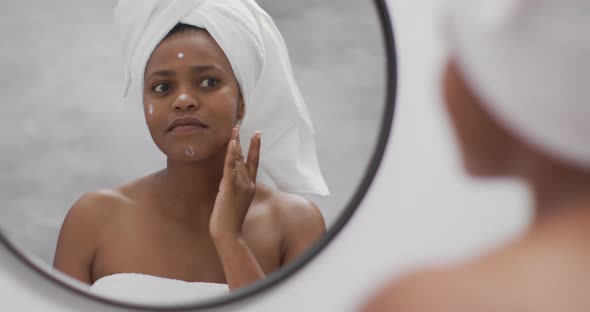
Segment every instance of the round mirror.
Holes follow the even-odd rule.
[[[118,0],[84,0],[55,3],[24,1],[5,6],[3,34],[6,48],[0,61],[7,74],[2,83],[3,112],[2,177],[1,241],[33,269],[56,282],[91,299],[142,310],[197,309],[231,302],[257,293],[287,278],[312,260],[345,225],[364,196],[378,168],[388,138],[393,116],[396,81],[395,55],[391,25],[384,0],[365,1],[345,0],[256,0],[261,10],[251,8],[251,0],[220,0],[221,11],[200,12],[201,6],[181,7],[192,1],[150,1],[162,4],[144,8],[136,2],[114,15]],[[214,29],[216,15],[239,21],[235,29]],[[169,4],[173,12],[186,11],[167,22],[153,18]],[[263,109],[256,107],[277,84],[275,100]],[[258,89],[248,85],[251,73],[257,83],[266,79],[268,84]],[[223,39],[243,31],[235,39],[253,36],[252,42]],[[243,129],[254,129],[264,127],[260,137]],[[145,15],[147,24],[129,20]],[[154,28],[150,18],[168,26]],[[136,88],[144,100],[134,103]],[[166,125],[166,135],[157,131],[161,125]],[[126,34],[116,26],[131,27]],[[141,67],[135,62],[147,55]],[[151,40],[156,46],[140,46]],[[250,14],[239,16],[244,7]]]

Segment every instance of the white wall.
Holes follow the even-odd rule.
[[[506,182],[476,183],[463,176],[456,148],[439,96],[438,78],[444,51],[438,36],[435,11],[442,1],[432,0],[390,0],[399,54],[399,90],[394,128],[384,163],[368,195],[350,223],[330,246],[304,270],[278,287],[251,300],[221,310],[228,311],[354,311],[367,295],[387,277],[394,276],[420,263],[445,261],[476,255],[517,233],[529,220],[528,200],[522,186]],[[93,303],[83,306],[84,300],[58,288],[23,266],[4,250],[0,250],[0,294],[3,304],[2,311],[105,311],[106,307]]]

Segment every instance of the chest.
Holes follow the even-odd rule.
[[[226,283],[223,265],[212,240],[201,230],[187,228],[168,222],[141,217],[128,217],[109,224],[108,228],[104,230],[94,260],[92,270],[93,280],[116,273],[139,273],[194,282]],[[259,228],[245,232],[244,236],[249,247],[265,273],[270,273],[279,268],[281,260],[281,239],[271,225],[264,228]]]

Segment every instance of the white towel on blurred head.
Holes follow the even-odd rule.
[[[514,134],[547,153],[572,164],[590,168],[590,20],[590,1],[584,0],[454,0],[448,8],[447,29],[453,54],[468,83],[482,99],[487,110],[512,130]]]
[[[271,18],[252,0],[120,0],[114,14],[120,29],[126,62],[127,88],[131,101],[142,103],[144,71],[152,52],[174,26],[180,23],[191,25],[206,29],[226,54],[239,84],[245,104],[246,112],[241,129],[241,137],[250,138],[256,130],[262,131],[262,143],[259,176],[262,181],[287,192],[328,195],[329,191],[322,176],[317,159],[313,127],[303,100],[294,79],[286,47],[282,37]],[[248,139],[242,140],[243,150],[247,150]]]

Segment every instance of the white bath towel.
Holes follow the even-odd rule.
[[[159,43],[176,24],[183,23],[206,29],[226,54],[238,81],[246,107],[246,114],[241,127],[242,143],[246,152],[250,137],[259,129],[262,133],[262,142],[259,175],[261,181],[286,192],[328,195],[329,191],[321,173],[316,151],[313,127],[302,97],[294,79],[285,42],[270,16],[252,0],[120,0],[115,12],[123,43],[126,66],[128,96],[132,102],[142,103],[143,76],[146,65],[152,53]]]
[[[452,51],[469,84],[483,100],[484,107],[518,136],[539,149],[561,160],[581,167],[590,168],[590,0],[455,0],[450,3],[446,23]]]
[[[226,284],[195,282],[188,282],[180,280],[160,277],[145,274],[133,273],[119,273],[100,278],[90,287],[91,293],[110,299],[139,304],[147,304],[174,305],[189,304],[229,294],[229,289]]]

